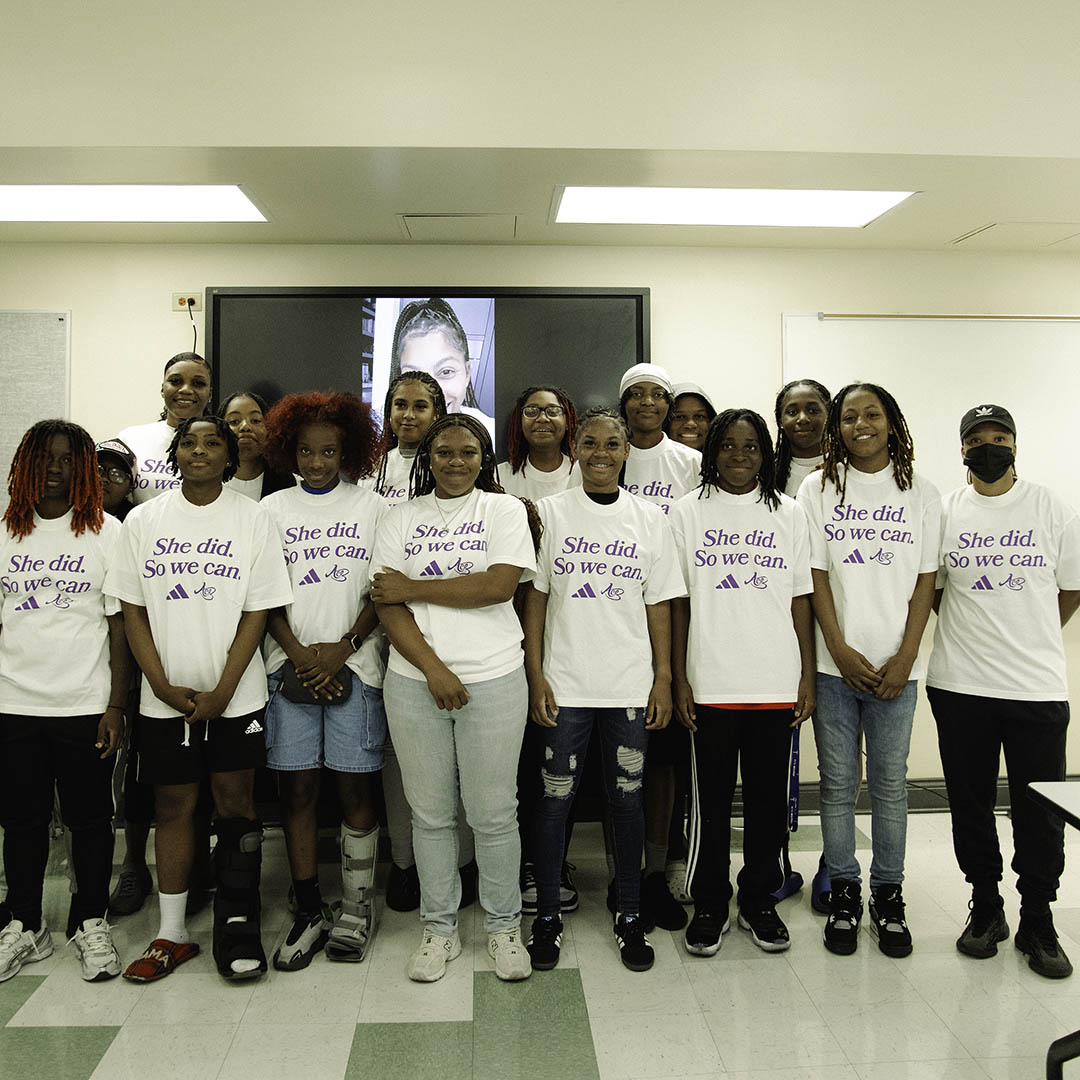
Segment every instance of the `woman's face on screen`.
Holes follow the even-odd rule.
[[[442,329],[407,337],[400,351],[400,368],[402,372],[412,370],[425,372],[435,378],[444,392],[448,412],[460,412],[465,400],[470,378],[470,363],[459,347]]]

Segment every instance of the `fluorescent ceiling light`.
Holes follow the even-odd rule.
[[[880,191],[633,187],[582,187],[568,186],[563,189],[555,219],[557,223],[633,224],[781,227],[862,227],[908,197],[912,192]]]
[[[259,222],[267,220],[237,185],[113,185],[79,184],[75,185],[0,185],[0,221],[43,222]]]

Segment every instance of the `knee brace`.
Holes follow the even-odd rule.
[[[217,826],[218,839],[214,852],[215,872],[217,883],[215,902],[215,919],[249,918],[257,920],[259,912],[259,885],[261,866],[262,825],[260,821],[241,818],[219,819]]]
[[[347,910],[350,905],[361,905],[372,900],[374,893],[374,879],[379,829],[377,825],[365,832],[353,829],[342,823],[340,834],[343,893],[343,902]]]

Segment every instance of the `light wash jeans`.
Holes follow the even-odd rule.
[[[527,681],[522,667],[504,677],[466,685],[471,697],[465,708],[451,712],[437,709],[425,682],[387,671],[383,691],[390,732],[400,765],[405,794],[413,813],[413,845],[421,888],[421,917],[429,931],[449,937],[457,926],[460,885],[456,823],[459,784],[466,817],[475,837],[475,855],[479,872],[479,900],[485,911],[485,928],[488,934],[510,930],[521,924],[520,843],[517,821],[516,775],[528,705]]]
[[[861,722],[865,736],[867,784],[871,799],[872,851],[870,889],[885,884],[901,884],[903,877],[906,843],[907,808],[906,771],[918,682],[910,680],[899,698],[887,701],[848,687],[840,677],[817,673],[817,704],[813,720],[820,777],[821,821],[825,861],[832,881],[860,881],[860,868],[856,855],[854,808],[859,780],[858,753],[858,727]]]

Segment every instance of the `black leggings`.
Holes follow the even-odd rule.
[[[41,927],[43,885],[49,850],[49,825],[52,813],[54,785],[59,791],[62,820],[71,833],[73,867],[78,890],[77,921],[105,916],[112,866],[113,839],[112,820],[114,810],[111,781],[115,758],[101,759],[96,743],[99,715],[67,717],[0,715],[0,764],[6,777],[0,788],[0,824],[4,829],[3,853],[11,918],[21,920],[25,929],[36,931]]]

